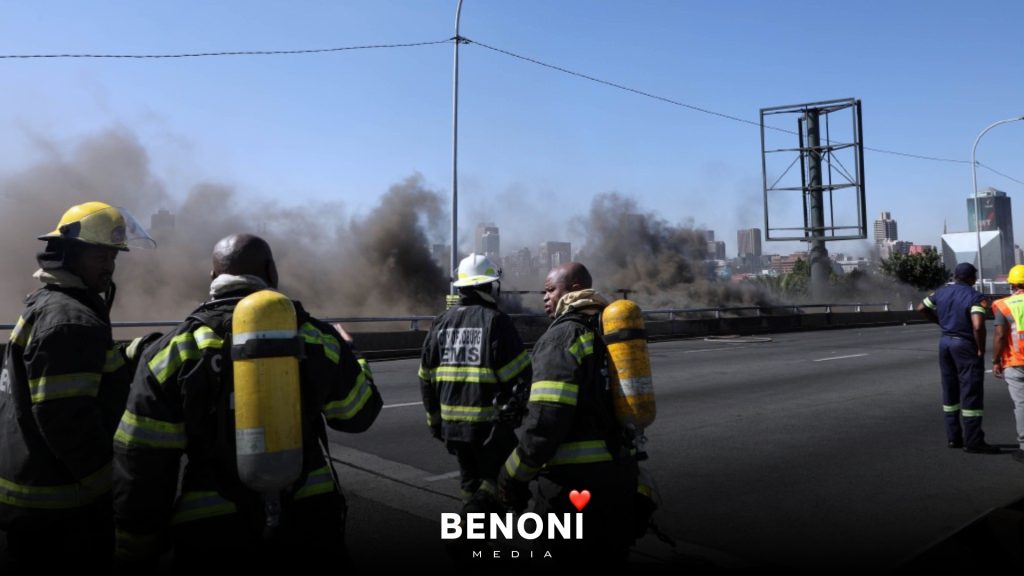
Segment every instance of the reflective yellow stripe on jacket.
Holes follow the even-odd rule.
[[[114,443],[126,447],[184,449],[186,445],[185,427],[183,422],[167,422],[151,418],[139,416],[127,410],[123,414],[114,438]]]
[[[194,331],[177,335],[149,361],[148,366],[151,372],[160,384],[164,384],[187,360],[198,360],[200,356],[200,351],[210,348],[223,348],[223,340],[210,328],[206,326],[201,326]]]
[[[612,461],[612,456],[603,440],[590,440],[564,443],[560,445],[552,459],[547,462],[548,466],[594,463]]]
[[[494,419],[496,411],[493,406],[480,407],[482,406],[467,406],[449,405],[441,403],[441,420],[446,421],[479,422],[488,422]]]
[[[51,486],[33,486],[19,484],[0,477],[0,502],[9,505],[24,508],[47,509],[57,509],[74,508],[80,506],[79,489],[78,484]]]
[[[108,463],[79,483],[49,486],[38,486],[21,484],[0,477],[0,502],[16,507],[36,509],[69,509],[76,508],[89,504],[99,496],[109,491],[111,484],[111,464]]]
[[[310,472],[301,488],[295,492],[294,499],[297,500],[321,494],[329,493],[334,491],[334,483],[328,465],[326,465]]]
[[[524,350],[515,358],[504,366],[497,370],[497,378],[502,382],[509,382],[524,371],[526,367],[530,366],[531,361],[528,352]]]
[[[574,343],[570,346],[568,350],[576,359],[578,364],[582,364],[584,358],[592,354],[593,353],[594,333],[590,332],[586,332],[578,337]]]
[[[192,333],[197,346],[200,350],[208,348],[223,348],[223,339],[218,336],[209,326],[201,326]]]
[[[368,400],[372,397],[371,382],[369,367],[365,360],[359,359],[362,370],[358,376],[354,385],[348,395],[343,399],[327,403],[322,410],[328,419],[342,420],[348,420],[354,417],[365,405]]]
[[[566,382],[552,381],[536,381],[532,383],[530,390],[529,402],[548,402],[564,404],[575,406],[578,400],[578,393],[579,389],[578,385]]]
[[[27,347],[30,340],[32,328],[32,324],[27,323],[20,315],[16,324],[10,335],[10,342],[23,348]]]
[[[192,333],[184,333],[176,336],[162,349],[154,355],[147,365],[149,369],[158,382],[162,385],[188,360],[196,360],[200,358],[199,348]]]
[[[171,521],[171,525],[207,518],[232,514],[237,511],[236,505],[215,491],[195,491],[182,494],[178,501]]]
[[[96,397],[99,391],[100,382],[102,377],[101,373],[83,372],[57,375],[51,375],[29,380],[29,388],[32,402],[36,403],[63,398],[80,397]]]
[[[433,370],[434,381],[481,383],[498,383],[498,378],[494,371],[486,367],[458,366],[440,366]]]
[[[535,467],[523,462],[519,454],[519,450],[517,447],[506,460],[504,466],[507,473],[516,480],[522,482],[528,482],[534,478],[539,471],[539,467]]]
[[[311,323],[307,322],[300,327],[300,334],[306,344],[323,346],[324,355],[335,364],[340,363],[340,344],[334,336],[322,332]]]

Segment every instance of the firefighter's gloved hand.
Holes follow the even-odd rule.
[[[442,434],[442,422],[440,412],[432,412],[428,411],[427,418],[427,423],[431,431],[431,435],[437,440],[444,441]]]
[[[499,501],[504,507],[517,513],[521,513],[525,511],[529,502],[531,495],[528,483],[517,480],[510,475],[503,466],[499,474],[497,481],[497,496]]]
[[[125,349],[125,356],[127,360],[134,362],[140,358],[146,347],[147,347],[161,337],[163,334],[159,332],[154,332],[144,336],[133,339],[129,345]]]
[[[353,337],[348,333],[340,322],[337,322],[330,325],[337,330],[339,334],[345,342],[351,345],[353,342]]]

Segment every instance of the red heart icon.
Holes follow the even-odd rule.
[[[573,489],[569,494],[569,499],[577,510],[580,511],[587,505],[591,497],[589,490],[584,490],[581,492]]]

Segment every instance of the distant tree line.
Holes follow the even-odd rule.
[[[845,274],[831,273],[829,281],[834,299],[851,301],[875,298],[885,301],[912,299],[919,293],[935,289],[949,280],[951,272],[943,266],[938,252],[932,249],[913,254],[893,254],[889,259],[882,259],[875,271],[857,269]],[[792,301],[806,300],[810,291],[810,265],[802,259],[797,259],[791,272],[774,277],[760,277],[751,281],[780,298]]]

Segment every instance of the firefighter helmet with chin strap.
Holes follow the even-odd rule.
[[[1010,269],[1007,279],[1007,283],[1013,286],[1020,285],[1024,285],[1024,265],[1016,265]]]
[[[41,240],[66,239],[126,251],[131,247],[155,247],[155,243],[138,221],[126,209],[95,201],[91,201],[73,206],[65,212],[54,230],[37,238]]]
[[[458,288],[477,286],[491,283],[500,280],[501,274],[501,270],[496,266],[492,260],[483,254],[472,253],[461,261],[455,275],[456,278],[452,285]]]

